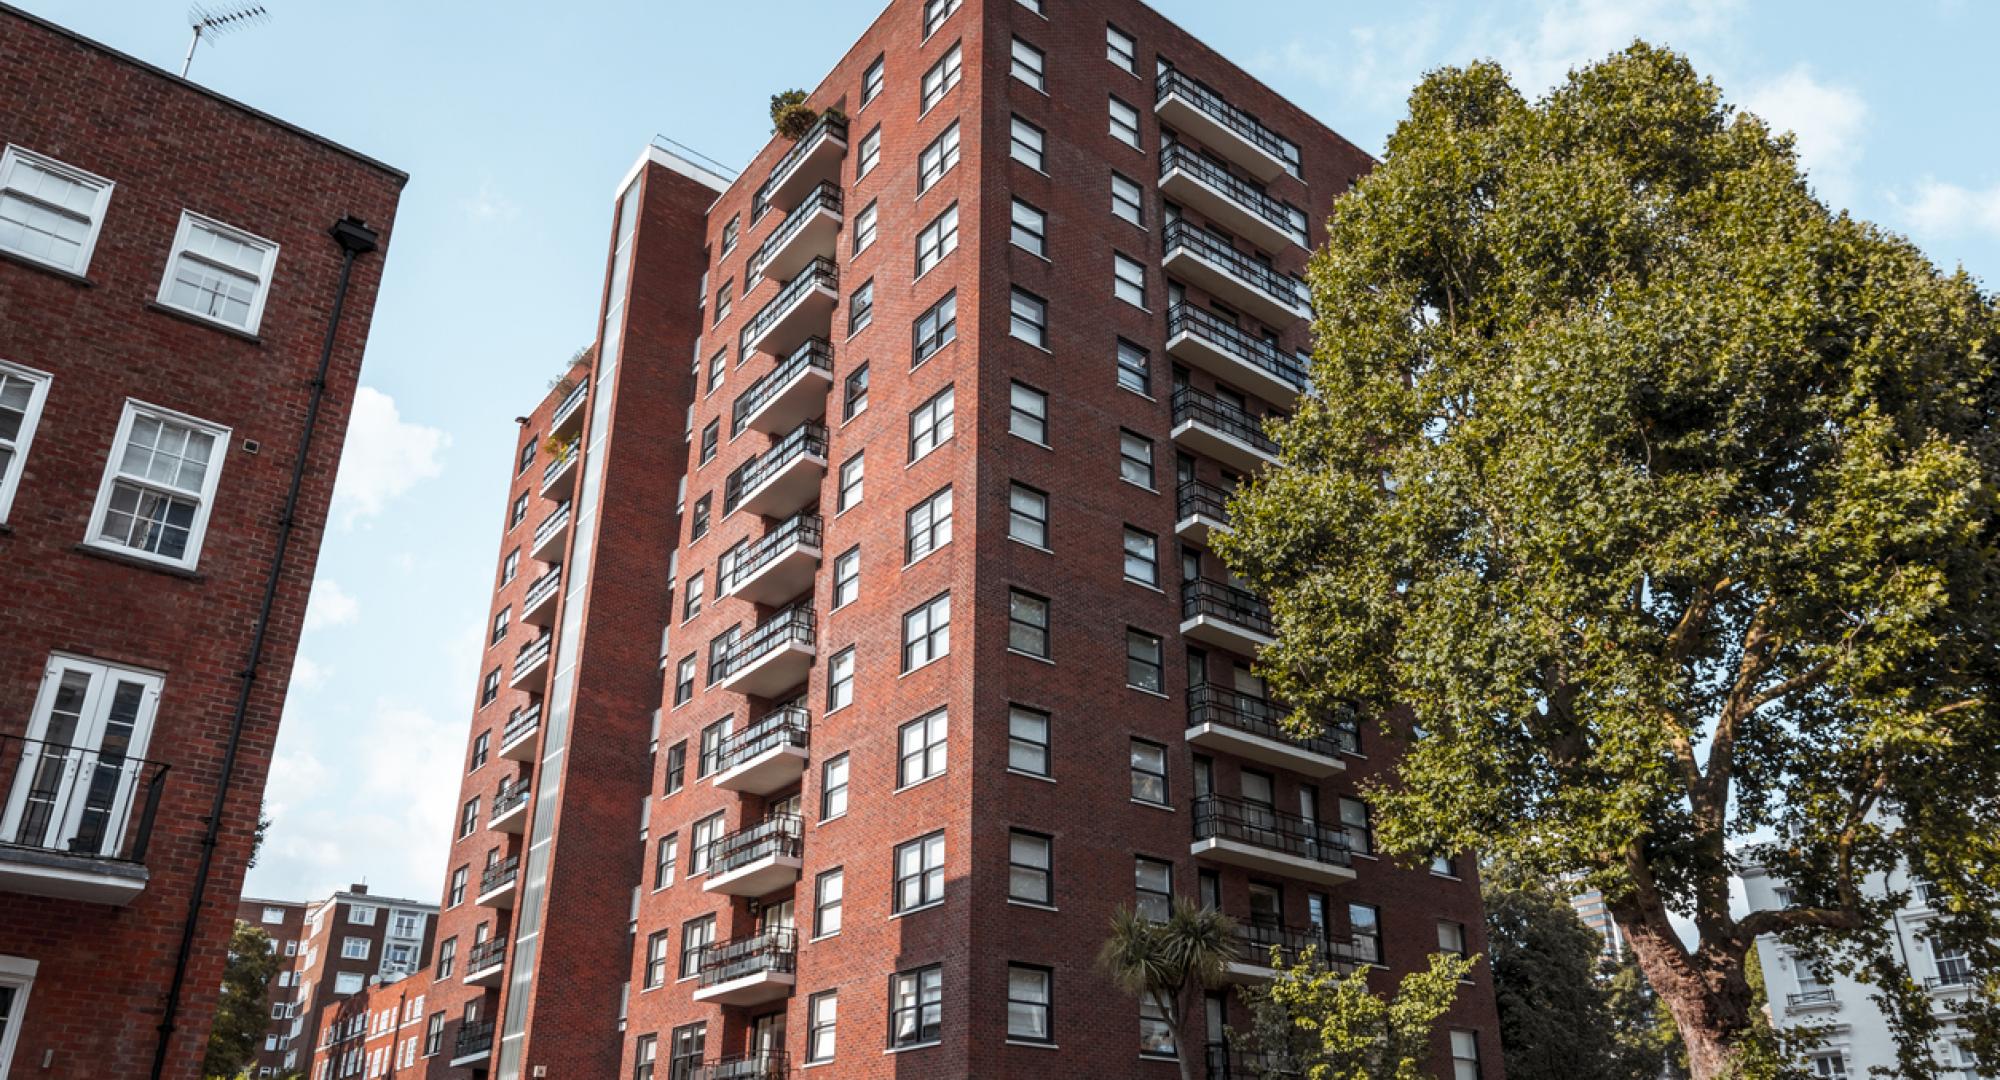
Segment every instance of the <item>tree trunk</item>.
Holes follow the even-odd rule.
[[[1182,1080],[1198,1080],[1192,1056],[1194,1051],[1185,1039],[1184,1014],[1181,1004],[1183,997],[1182,993],[1170,994],[1163,992],[1155,996],[1155,1004],[1166,1018],[1175,1041],[1176,1063]]]
[[[1648,919],[1635,910],[1613,912],[1648,983],[1665,1003],[1676,1024],[1688,1054],[1693,1080],[1716,1080],[1730,1075],[1754,1026],[1753,995],[1743,968],[1747,947],[1704,945],[1691,954],[1684,948],[1672,926],[1664,918]]]

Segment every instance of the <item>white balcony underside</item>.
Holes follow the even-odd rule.
[[[800,878],[802,862],[798,856],[767,855],[726,871],[713,872],[704,878],[702,887],[705,892],[744,897],[761,897],[791,885]]]
[[[1261,449],[1241,438],[1198,419],[1186,419],[1173,428],[1171,436],[1176,444],[1213,459],[1239,473],[1251,473],[1276,462],[1276,456]]]
[[[748,575],[734,580],[725,595],[737,596],[765,606],[779,606],[812,588],[822,557],[821,548],[795,543],[781,554],[773,557]]]
[[[1163,195],[1202,214],[1234,234],[1241,236],[1268,252],[1277,252],[1293,246],[1303,247],[1296,233],[1240,201],[1225,189],[1212,184],[1205,178],[1176,164],[1167,169],[1159,182]]]
[[[1189,851],[1194,857],[1265,873],[1334,885],[1352,881],[1356,875],[1350,868],[1269,849],[1227,838],[1214,837],[1193,841]]]
[[[698,989],[692,995],[693,1000],[728,1006],[741,1006],[761,1004],[781,999],[792,994],[796,979],[795,974],[788,972],[763,971]]]
[[[772,697],[805,681],[810,671],[816,651],[812,645],[794,642],[774,648],[731,673],[721,684],[722,690],[756,697]]]
[[[1294,384],[1272,373],[1264,367],[1244,358],[1196,332],[1184,330],[1171,336],[1166,347],[1169,354],[1191,366],[1207,372],[1226,384],[1235,386],[1264,400],[1289,409],[1296,401],[1301,392]]]
[[[1223,263],[1182,242],[1169,247],[1162,264],[1168,273],[1209,293],[1234,308],[1252,315],[1273,328],[1282,331],[1309,316],[1309,310],[1300,301],[1287,302],[1257,286]]]
[[[1181,133],[1193,138],[1209,150],[1229,160],[1265,184],[1288,172],[1285,162],[1204,111],[1193,101],[1179,92],[1171,91],[1155,103],[1156,115],[1161,122]]]
[[[767,795],[797,782],[803,774],[808,757],[807,748],[784,743],[773,747],[753,757],[716,773],[711,781],[716,788],[754,795]]]
[[[1298,745],[1214,722],[1201,722],[1186,729],[1186,739],[1191,745],[1228,754],[1246,760],[1284,769],[1317,779],[1344,771],[1344,762]]]

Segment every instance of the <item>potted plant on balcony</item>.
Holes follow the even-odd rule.
[[[771,96],[770,103],[770,114],[773,125],[773,133],[795,141],[807,134],[819,118],[819,114],[806,104],[806,92],[799,89],[791,89]]]

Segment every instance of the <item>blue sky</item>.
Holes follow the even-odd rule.
[[[392,163],[413,175],[404,197],[266,807],[276,820],[249,892],[303,898],[363,879],[379,892],[436,898],[477,672],[514,424],[592,331],[612,187],[652,136],[662,133],[736,167],[767,138],[767,95],[789,85],[813,86],[882,5],[860,0],[768,0],[755,4],[600,2],[553,4],[265,0],[275,18],[200,49],[192,77],[215,89]],[[1639,35],[1683,50],[1738,103],[1795,132],[1821,197],[1913,237],[1944,266],[1962,264],[1991,284],[2000,273],[2000,145],[1985,128],[1991,42],[2000,38],[2000,8],[1964,0],[1915,0],[1901,5],[1710,0],[1551,0],[1537,4],[1157,0],[1155,6],[1367,149],[1378,153],[1412,85],[1426,69],[1490,56],[1532,93]],[[32,11],[162,66],[178,67],[188,37],[181,0],[14,0]]]

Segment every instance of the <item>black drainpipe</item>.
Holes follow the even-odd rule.
[[[379,234],[351,215],[336,222],[328,232],[344,253],[341,271],[302,430],[284,506],[278,522],[278,535],[246,664],[238,676],[241,681],[223,762],[201,847],[201,854],[159,1031],[151,1074],[152,1080],[161,1080],[164,1074],[201,911],[203,905],[254,685],[295,519],[297,507],[355,258],[378,249]]]

